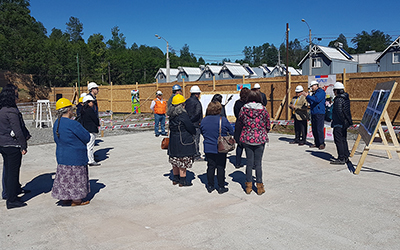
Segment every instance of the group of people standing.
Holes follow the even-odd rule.
[[[331,102],[326,103],[326,94],[317,81],[312,81],[310,85],[311,94],[305,91],[301,85],[297,86],[295,90],[296,95],[292,100],[289,106],[293,111],[292,119],[294,119],[295,135],[295,139],[289,143],[292,144],[297,144],[300,146],[305,145],[307,136],[307,120],[311,119],[311,126],[314,139],[314,144],[310,145],[311,148],[317,148],[321,150],[325,149],[324,125],[325,121],[331,122],[331,127],[333,128],[334,142],[336,146],[338,154],[337,158],[330,162],[332,164],[344,164],[348,162],[350,153],[349,153],[347,141],[347,129],[353,124],[351,115],[349,95],[344,90],[344,86],[341,82],[336,82],[333,87],[335,97],[332,105]],[[332,114],[327,116],[326,114],[327,106],[325,105],[329,105],[329,110],[331,110]],[[310,118],[308,116],[308,105],[310,108]]]
[[[266,99],[259,90],[259,85],[252,89],[243,88],[240,94],[241,98],[235,104],[235,114],[237,114],[238,119],[234,130],[226,117],[225,107],[222,103],[222,96],[218,94],[215,95],[207,107],[205,116],[203,119],[202,106],[199,100],[201,92],[199,86],[192,86],[190,90],[191,96],[187,101],[182,95],[181,89],[179,85],[173,85],[173,94],[168,102],[169,130],[170,131],[168,153],[173,175],[172,182],[174,185],[185,186],[189,186],[193,184],[187,179],[186,174],[187,169],[192,167],[194,161],[202,159],[199,150],[200,133],[203,137],[203,141],[205,158],[207,162],[207,171],[206,169],[207,183],[206,187],[209,194],[215,190],[220,194],[227,192],[228,188],[225,185],[225,173],[227,153],[222,153],[218,151],[218,136],[234,135],[238,144],[237,153],[240,153],[236,163],[237,168],[244,166],[241,163],[241,155],[244,148],[247,156],[246,174],[246,193],[250,194],[253,189],[253,179],[252,172],[255,168],[257,194],[261,195],[265,192],[262,180],[262,157],[264,150],[265,143],[268,142],[268,133],[270,129],[270,121],[269,114],[265,107]],[[214,181],[216,171],[218,186],[216,187]]]

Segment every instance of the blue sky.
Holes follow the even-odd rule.
[[[224,58],[228,58],[232,61],[243,58],[243,50],[245,46],[259,46],[267,42],[278,47],[281,43],[285,42],[285,35],[286,23],[289,23],[289,40],[298,39],[305,47],[308,43],[308,26],[300,19],[305,19],[311,28],[313,37],[321,37],[322,41],[316,43],[322,45],[326,45],[343,33],[348,39],[349,45],[352,37],[364,30],[370,33],[372,29],[379,30],[391,35],[393,40],[400,35],[400,26],[397,21],[400,7],[400,1],[374,1],[370,0],[358,1],[297,1],[289,0],[285,1],[251,0],[246,1],[230,0],[177,1],[154,0],[150,1],[124,0],[107,1],[103,0],[31,0],[30,5],[31,15],[38,21],[43,23],[49,34],[54,27],[65,31],[70,16],[77,17],[83,24],[84,39],[95,33],[100,33],[104,36],[106,42],[111,36],[111,29],[115,26],[119,26],[120,32],[125,35],[128,48],[134,43],[140,45],[155,46],[166,52],[166,41],[155,38],[155,33],[164,37],[179,56],[179,51],[185,44],[189,45],[190,50],[198,59],[201,55],[207,62],[220,61]]]

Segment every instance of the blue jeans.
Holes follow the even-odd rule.
[[[165,118],[166,118],[165,114],[154,114],[155,119],[155,123],[154,130],[156,135],[165,134],[166,134],[165,129]],[[161,122],[161,134],[159,131],[159,125]]]
[[[253,145],[243,144],[245,149],[247,162],[246,169],[246,182],[252,182],[253,179],[252,175],[252,171],[254,165],[255,168],[256,176],[256,182],[259,183],[263,183],[262,180],[262,159],[265,146],[265,144],[255,145]]]

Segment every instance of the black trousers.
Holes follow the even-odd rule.
[[[5,182],[5,186],[7,198],[7,201],[14,202],[17,198],[18,192],[19,194],[20,188],[19,178],[22,156],[21,149],[18,147],[0,147],[0,152],[3,157],[4,176]]]
[[[294,119],[295,137],[295,141],[297,142],[306,143],[307,133],[307,120],[297,120],[295,117]]]
[[[347,137],[347,129],[345,128],[335,127],[333,130],[334,142],[336,145],[338,155],[338,159],[341,160],[345,160],[349,157],[350,153],[348,148]]]
[[[212,187],[214,187],[214,182],[215,170],[217,170],[217,174],[218,186],[220,187],[224,187],[225,185],[225,176],[226,158],[227,154],[225,153],[220,153],[216,154],[210,153],[206,153],[207,163],[207,173],[208,185]]]
[[[318,148],[321,145],[325,145],[324,140],[324,121],[325,115],[323,114],[313,114],[315,115],[311,115],[311,119],[312,131],[314,139],[315,144]]]

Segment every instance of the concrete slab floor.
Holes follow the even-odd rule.
[[[51,196],[52,181],[56,170],[55,144],[50,144],[31,146],[23,160],[21,171],[21,183],[33,192],[22,197],[29,205],[22,208],[7,210],[4,200],[0,201],[0,249],[398,249],[400,245],[400,166],[398,157],[393,153],[393,159],[387,159],[384,151],[371,151],[359,175],[354,175],[350,170],[351,166],[329,165],[329,158],[336,156],[336,147],[329,141],[325,150],[311,149],[306,146],[289,145],[292,135],[270,134],[270,142],[265,150],[263,158],[263,177],[266,193],[260,196],[253,192],[249,196],[243,191],[245,178],[244,168],[234,169],[235,153],[229,153],[226,174],[229,191],[221,196],[215,191],[209,195],[206,189],[206,162],[195,162],[188,174],[194,186],[184,187],[173,186],[169,178],[171,168],[165,150],[160,149],[161,137],[156,138],[150,130],[136,134],[99,138],[95,151],[102,165],[98,167],[89,167],[91,190],[89,205],[80,207],[59,207]],[[357,165],[363,145],[360,145],[352,162]],[[353,146],[354,141],[349,141],[349,147]]]

